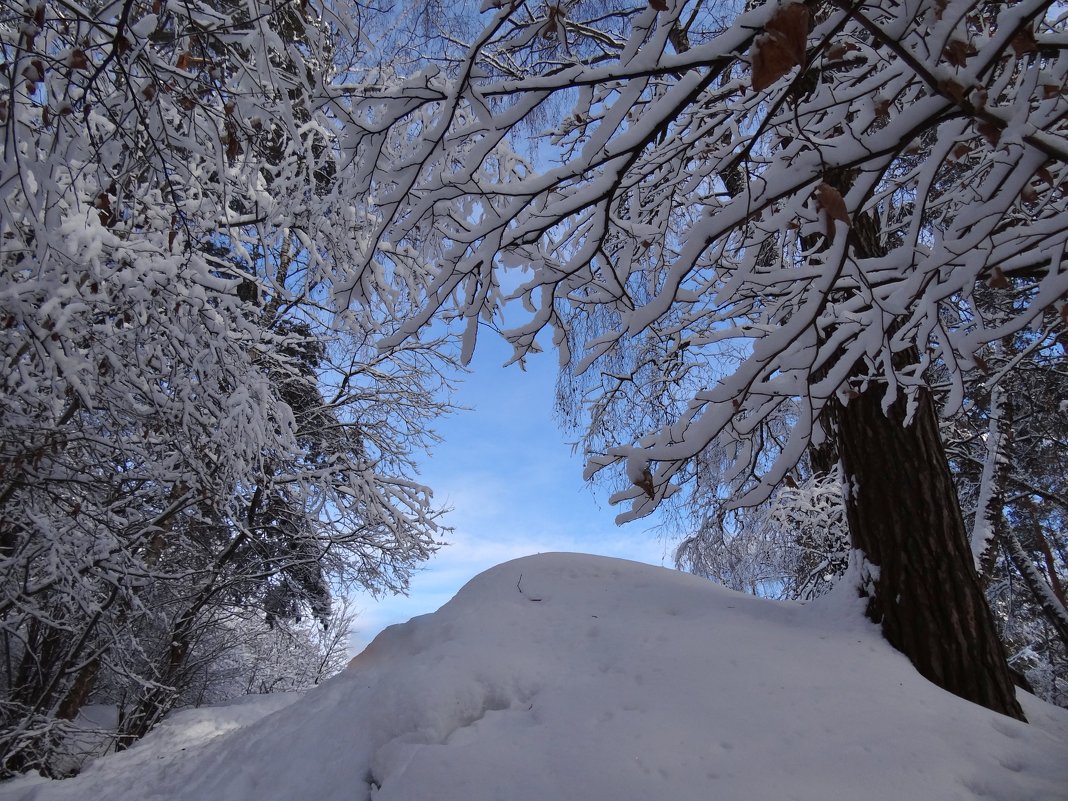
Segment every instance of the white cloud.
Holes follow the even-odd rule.
[[[535,553],[553,551],[578,551],[671,565],[667,547],[649,530],[653,524],[639,522],[620,528],[613,523],[616,511],[606,505],[606,492],[591,493],[582,483],[582,460],[574,456],[552,420],[554,361],[551,357],[531,360],[525,373],[514,367],[500,369],[507,352],[490,342],[491,347],[476,357],[475,371],[465,382],[455,402],[476,409],[442,421],[439,430],[444,440],[420,466],[421,480],[433,488],[436,502],[453,508],[444,521],[455,529],[442,536],[448,543],[411,580],[410,595],[376,600],[365,594],[356,596],[360,613],[352,646],[359,651],[381,628],[438,609],[475,575],[501,562]]]

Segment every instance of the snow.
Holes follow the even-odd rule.
[[[959,700],[927,682],[862,617],[859,602],[841,591],[808,605],[771,602],[736,593],[686,574],[622,560],[575,554],[545,554],[506,562],[473,579],[439,611],[387,629],[338,676],[291,704],[292,698],[178,714],[128,752],[96,761],[78,778],[61,782],[25,777],[0,786],[0,801],[154,801],[352,801],[491,801],[709,799],[828,801],[835,799],[1052,801],[1068,799],[1068,713],[1021,693],[1030,726]]]

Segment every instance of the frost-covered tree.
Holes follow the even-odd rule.
[[[676,550],[676,563],[680,568],[741,591],[775,599],[809,600],[824,594],[847,572],[850,554],[841,483],[837,475],[813,474],[798,483],[791,478],[766,502],[756,507],[728,510],[725,503],[697,501],[683,516],[680,522],[686,532]]]
[[[468,355],[480,325],[498,327],[524,359],[544,330],[579,381],[579,400],[588,415],[589,476],[617,468],[627,483],[612,500],[631,503],[622,520],[643,516],[693,478],[699,455],[713,444],[729,454],[733,505],[760,504],[812,448],[841,465],[851,543],[866,558],[858,579],[870,615],[924,675],[955,693],[1015,717],[1022,717],[983,594],[939,433],[938,412],[955,412],[983,347],[1026,329],[1059,330],[1066,318],[1068,218],[1064,189],[1068,153],[1064,9],[1040,0],[987,4],[966,0],[754,3],[738,14],[681,0],[656,0],[645,5],[486,3],[492,18],[451,70],[428,69],[396,86],[348,91],[349,150],[364,166],[364,185],[377,210],[372,242],[342,295],[358,304],[375,301],[377,277],[390,273],[422,307],[389,342],[400,343],[443,314],[464,318]],[[502,157],[500,145],[523,128],[539,131],[530,164]],[[991,316],[975,291],[1009,286],[1019,299],[1007,315]],[[934,375],[949,384],[936,398],[928,386]],[[789,425],[782,435],[768,425],[784,413]]]
[[[434,337],[384,355],[373,340],[396,329],[390,310],[338,309],[330,299],[338,266],[362,260],[368,219],[347,170],[329,81],[356,79],[359,6],[342,3],[97,1],[81,4],[17,0],[0,10],[0,467],[0,757],[3,769],[45,765],[52,734],[101,688],[122,688],[124,738],[137,738],[186,693],[208,643],[221,635],[233,609],[279,625],[300,616],[329,624],[333,588],[353,584],[385,591],[404,589],[410,571],[435,548],[437,511],[414,473],[413,455],[433,440],[432,423],[449,408],[441,393],[449,357]]]
[[[1064,411],[1066,355],[1064,333],[1027,331],[991,344],[982,355],[983,375],[964,410],[944,425],[943,433],[971,531],[974,557],[1014,666],[1028,677],[1036,690],[1058,704],[1068,702],[1068,615],[1064,584],[1068,578],[1068,548],[1066,522],[1068,419]],[[991,307],[1015,303],[1011,287],[987,290]]]

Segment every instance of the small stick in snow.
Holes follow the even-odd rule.
[[[524,594],[521,588],[521,583],[523,574],[520,573],[516,586],[520,594]],[[529,597],[529,600],[533,602],[539,602],[543,599],[539,598]]]

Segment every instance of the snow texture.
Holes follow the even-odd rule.
[[[270,709],[257,705],[182,713],[124,754],[96,761],[80,778],[61,782],[26,777],[0,786],[0,800],[217,801],[353,801],[475,801],[760,799],[897,801],[905,799],[1068,800],[1068,713],[1022,693],[1028,726],[948,695],[923,679],[863,620],[858,603],[841,591],[808,605],[770,602],[727,590],[690,575],[621,560],[574,554],[545,554],[504,563],[476,577],[439,611],[387,629],[336,678],[256,722],[247,722]]]

